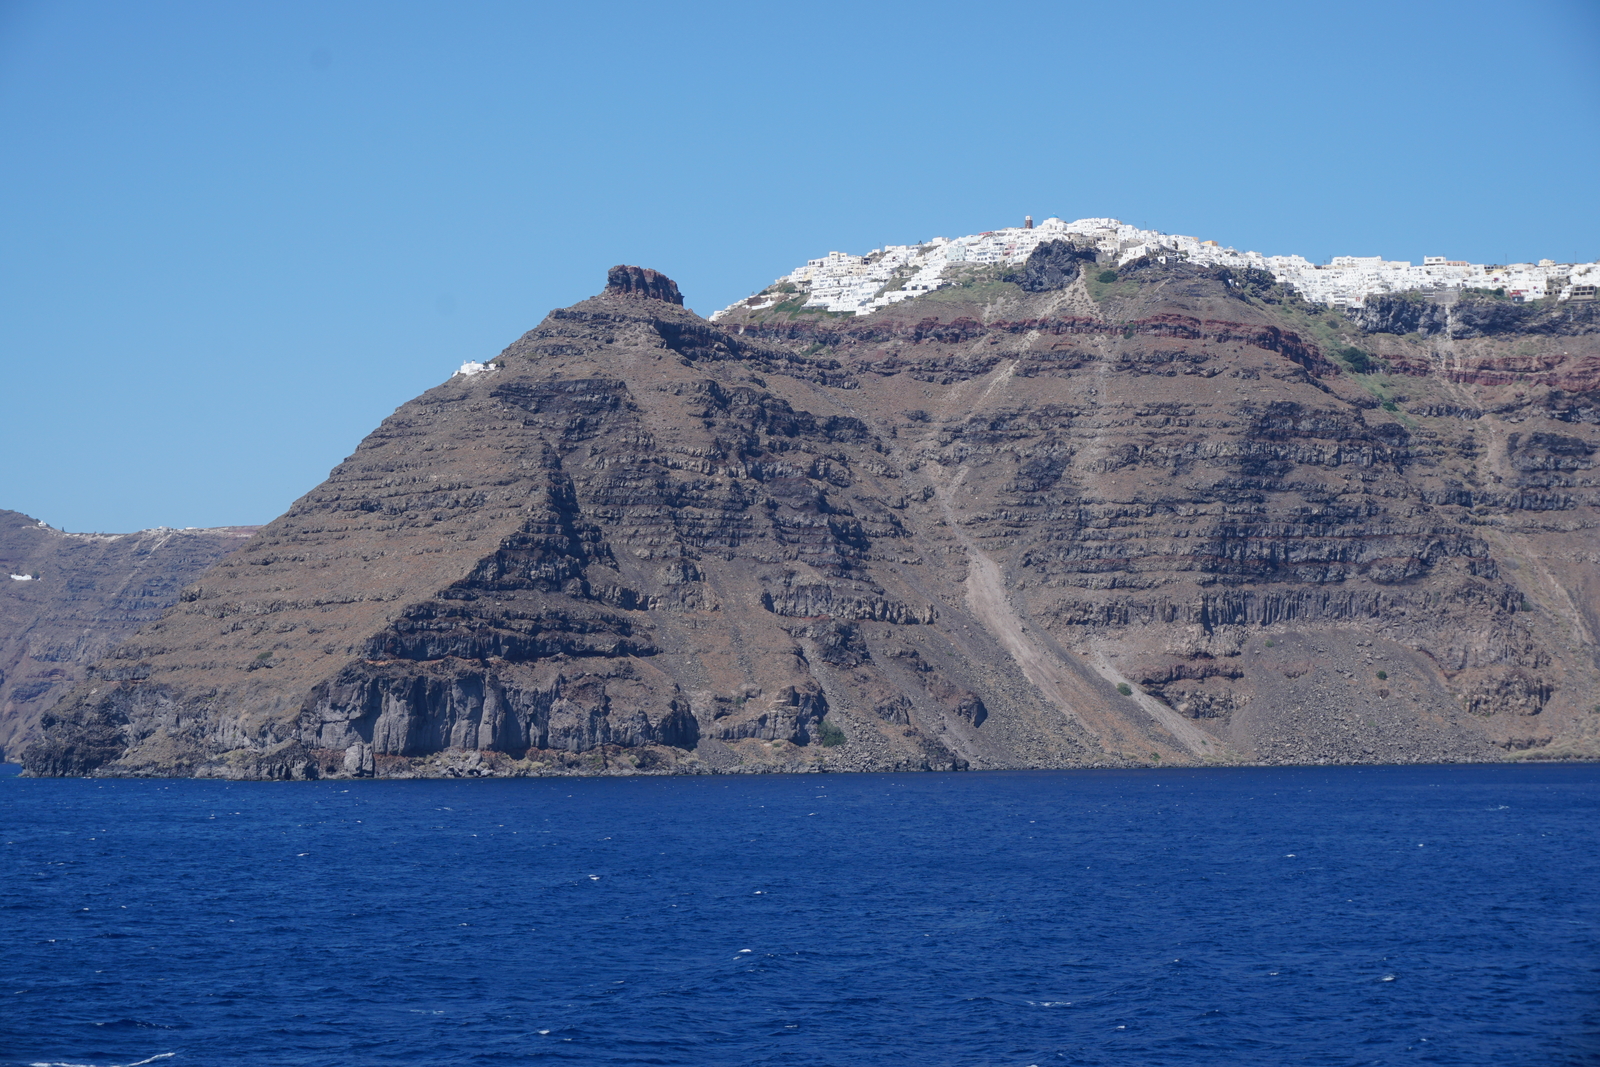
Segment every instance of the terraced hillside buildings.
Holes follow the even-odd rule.
[[[1297,255],[1273,256],[1221,246],[1217,242],[1143,229],[1109,218],[1087,218],[1069,222],[1051,217],[1035,228],[1030,224],[951,239],[940,237],[916,245],[890,245],[859,256],[835,251],[800,266],[758,294],[710,316],[715,322],[736,308],[759,311],[786,303],[861,316],[944,287],[970,275],[971,267],[1022,264],[1044,242],[1066,240],[1094,252],[1108,267],[1117,268],[1147,257],[1163,262],[1176,257],[1194,265],[1263,270],[1311,302],[1348,308],[1361,307],[1370,295],[1410,292],[1450,293],[1473,289],[1502,290],[1510,299],[1593,299],[1600,281],[1600,263],[1557,263],[1545,258],[1536,263],[1485,265],[1426,255],[1420,265],[1378,257],[1338,256],[1321,266]]]

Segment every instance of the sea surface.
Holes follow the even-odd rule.
[[[1600,765],[1552,765],[293,783],[0,779],[0,1064],[266,1066],[387,1064],[986,1065],[1593,1064],[1600,1056]]]

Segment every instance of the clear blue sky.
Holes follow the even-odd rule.
[[[1023,215],[1107,216],[1274,254],[1600,259],[1600,5],[1591,0],[1319,2],[750,3],[50,2],[0,1],[0,504],[74,531],[266,522],[322,479],[394,407],[445,378],[465,359],[490,357],[553,309],[596,293],[610,264],[626,261],[667,271],[702,314],[749,294],[809,256],[1017,224]]]

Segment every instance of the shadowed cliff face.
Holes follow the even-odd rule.
[[[0,750],[15,756],[38,732],[40,719],[59,697],[85,677],[88,668],[139,627],[155,620],[176,601],[182,585],[242,544],[255,530],[254,526],[196,530],[155,529],[131,534],[67,534],[17,512],[0,510]]]
[[[675,284],[653,272],[617,267],[601,296],[556,312],[499,356],[491,373],[453,379],[398,410],[312,493],[183,592],[181,603],[114,653],[59,707],[27,758],[30,773],[195,774],[264,777],[1080,766],[1162,763],[1467,760],[1596,753],[1595,427],[1571,390],[1594,353],[1567,337],[1529,354],[1485,338],[1439,355],[1412,338],[1375,341],[1336,313],[1311,310],[1260,278],[1147,261],[1106,282],[1072,249],[1053,249],[1015,277],[936,293],[864,318],[738,312],[713,325],[681,307]],[[1336,352],[1359,341],[1383,372],[1356,376]],[[1489,362],[1512,379],[1487,386],[1470,379]]]
[[[1509,300],[1449,293],[1437,301],[1409,295],[1371,297],[1351,317],[1355,324],[1367,333],[1407,334],[1416,333],[1430,337],[1441,336],[1453,340],[1510,335],[1584,336],[1600,333],[1600,305],[1592,301],[1540,301],[1517,303]]]

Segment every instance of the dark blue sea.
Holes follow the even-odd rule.
[[[1557,765],[301,783],[0,779],[3,855],[0,1064],[155,1065],[575,1064],[726,1065],[1138,1065],[1591,1064],[1600,1056],[1600,765]]]

